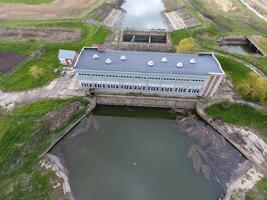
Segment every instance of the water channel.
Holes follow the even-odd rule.
[[[230,45],[225,45],[221,47],[223,48],[230,52],[235,53],[241,54],[248,55],[256,54],[257,50],[254,46],[250,46],[246,44],[228,44]],[[258,55],[260,55],[259,53]]]
[[[93,115],[88,117],[72,130],[70,134],[61,141],[51,152],[61,158],[69,172],[70,182],[73,194],[76,200],[97,200],[101,199],[118,200],[152,200],[175,199],[200,200],[215,200],[223,190],[221,186],[211,179],[204,179],[203,176],[197,174],[192,164],[192,160],[188,158],[188,152],[191,146],[197,145],[197,141],[189,137],[183,132],[177,129],[177,124],[175,119],[167,110],[155,109],[132,108],[116,107],[100,107],[96,108]],[[220,162],[216,161],[217,165],[223,165],[224,159]],[[240,155],[233,159],[240,162]],[[233,147],[228,144],[227,148],[232,151]],[[209,161],[213,157],[209,155]]]
[[[162,1],[163,0],[126,0],[126,1],[122,6],[123,9],[127,11],[123,18],[122,16],[121,23],[121,28],[139,29],[143,30],[158,29],[167,29],[167,25],[161,13],[161,12],[165,10],[165,7]]]

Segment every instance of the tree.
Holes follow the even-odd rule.
[[[263,101],[267,100],[267,80],[266,78],[262,78],[258,76],[253,72],[250,72],[247,78],[247,80],[239,85],[238,89],[241,95],[247,99],[255,101],[259,101],[263,102]]]
[[[180,44],[176,46],[176,51],[180,53],[193,52],[197,51],[198,47],[197,43],[195,42],[194,38],[190,37],[189,38],[185,38],[180,41],[179,43]]]

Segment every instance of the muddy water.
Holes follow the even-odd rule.
[[[69,172],[69,175],[71,188],[76,200],[85,200],[89,199],[96,200],[102,199],[117,200],[151,200],[174,199],[201,200],[215,200],[224,189],[211,178],[206,180],[203,176],[197,174],[193,166],[192,161],[188,156],[188,150],[197,143],[185,133],[177,129],[177,123],[166,110],[155,110],[109,107],[98,107],[93,115],[89,116],[82,122],[65,138],[52,150],[52,153],[62,158]]]
[[[164,4],[163,4],[162,0],[126,0],[126,1],[122,6],[122,8],[126,10],[126,14],[125,15],[121,20],[121,27],[124,28],[139,29],[143,30],[156,29],[167,29],[167,25],[161,13],[161,12],[165,10]]]

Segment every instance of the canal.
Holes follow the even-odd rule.
[[[122,7],[126,12],[126,14],[122,18],[120,23],[122,28],[139,29],[143,30],[158,29],[166,29],[168,28],[162,15],[161,12],[165,10],[164,4],[163,4],[162,0],[126,0],[126,1],[122,6]]]
[[[175,199],[200,200],[212,200],[217,199],[218,195],[223,191],[222,186],[216,183],[212,178],[206,179],[202,176],[197,174],[192,164],[192,160],[188,158],[188,150],[193,146],[197,145],[197,141],[191,138],[183,132],[178,130],[175,116],[167,110],[119,107],[114,107],[98,106],[92,115],[89,116],[84,120],[66,137],[52,150],[52,153],[62,159],[68,171],[72,191],[76,200],[97,200],[101,199],[118,200],[152,200]],[[223,165],[224,159],[221,163],[216,160],[217,165]],[[239,154],[234,160],[240,162]],[[234,149],[228,143],[227,148]],[[209,156],[209,160],[212,160],[212,156]]]
[[[228,51],[234,53],[236,53],[246,55],[256,55],[256,54],[260,55],[261,54],[257,53],[257,49],[253,46],[249,46],[248,44],[228,44],[230,45],[225,45],[221,47]]]

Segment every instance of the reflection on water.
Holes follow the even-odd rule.
[[[128,0],[123,4],[122,8],[126,10],[127,12],[125,15],[122,19],[121,24],[122,28],[130,28],[146,30],[153,29],[167,29],[167,26],[163,17],[162,16],[161,12],[165,10],[164,4],[163,4],[162,0]]]
[[[133,110],[124,110],[124,113],[131,113],[131,117],[115,115],[116,110],[113,109],[112,116],[108,115],[109,109],[106,114],[101,111],[87,118],[72,131],[72,133],[62,140],[55,148],[52,153],[59,155],[64,159],[69,172],[70,182],[75,198],[80,200],[95,199],[124,200],[161,200],[165,199],[212,200],[216,199],[222,190],[221,187],[211,180],[207,180],[202,177],[197,175],[193,168],[192,163],[187,157],[188,148],[194,143],[189,137],[173,128],[176,123],[174,119],[155,117],[160,112]]]

